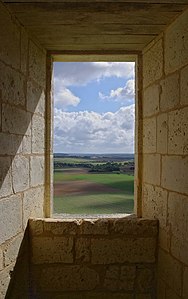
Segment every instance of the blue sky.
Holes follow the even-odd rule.
[[[132,153],[134,150],[134,88],[135,80],[134,63],[129,62],[125,63],[121,62],[67,62],[63,63],[54,63],[54,152],[77,153]]]

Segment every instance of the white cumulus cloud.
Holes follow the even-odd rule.
[[[67,88],[62,84],[61,79],[60,81],[57,77],[54,81],[54,101],[55,107],[64,109],[68,106],[77,106],[80,102],[80,98],[76,96]]]

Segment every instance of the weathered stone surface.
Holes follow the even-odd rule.
[[[44,220],[44,230],[45,232],[49,232],[55,235],[66,235],[66,234],[70,235],[78,233],[78,226],[80,222],[78,221],[80,220],[72,219],[65,219],[67,220],[60,219],[62,220],[50,219],[50,218]]]
[[[13,189],[16,193],[17,192],[23,191],[29,188],[29,160],[27,157],[19,155],[16,155],[12,163],[12,169],[13,185]]]
[[[143,152],[146,153],[155,153],[156,151],[156,141],[157,143],[156,136],[156,119],[154,116],[153,118],[145,119],[143,122]]]
[[[94,270],[88,267],[80,266],[64,266],[62,267],[58,265],[55,266],[57,267],[49,267],[46,269],[42,270],[41,276],[41,280],[40,284],[42,291],[54,290],[55,291],[62,291],[60,292],[71,290],[71,291],[82,290],[91,290],[95,289],[99,282],[99,277],[98,273]]]
[[[30,40],[29,47],[29,74],[32,79],[43,87],[45,87],[46,69],[46,58],[45,54],[36,44],[31,41]]]
[[[32,81],[28,81],[27,88],[27,108],[29,112],[40,114],[38,115],[44,116],[45,108],[45,94],[43,88],[42,88]]]
[[[29,231],[31,235],[36,236],[41,235],[44,231],[44,222],[41,218],[41,220],[37,219],[38,220],[32,219],[30,219],[29,222]]]
[[[104,288],[107,290],[116,291],[118,290],[119,280],[119,267],[115,265],[111,265],[113,266],[109,266],[106,271],[104,282]]]
[[[21,232],[22,228],[22,207],[21,196],[19,195],[11,195],[13,196],[4,199],[0,201],[0,216],[1,214],[0,221],[1,232],[0,237],[0,244],[1,244],[7,240]]]
[[[28,113],[25,111],[14,107],[7,104],[3,104],[2,107],[2,131],[5,132],[23,135],[27,134],[26,133],[31,120],[31,118],[30,113]]]
[[[21,47],[20,45],[21,53],[21,72],[23,72],[26,76],[28,64],[28,50],[29,40],[28,35],[26,31],[22,26],[21,28]]]
[[[83,262],[81,263],[88,262],[90,261],[90,239],[86,238],[81,238],[83,237],[76,239],[75,248],[76,256],[76,260],[79,262]]]
[[[47,299],[51,299],[53,296],[53,299],[100,299],[133,299],[133,295],[129,293],[121,293],[117,292],[113,293],[111,291],[107,292],[102,292],[96,291],[98,292],[93,291],[91,292],[83,292],[79,293],[71,292],[66,292],[59,294],[50,293],[46,293],[46,292],[41,294],[43,299],[44,298]],[[151,299],[151,297],[147,297],[147,294],[146,297],[139,297],[139,299]]]
[[[151,218],[158,219],[160,224],[160,227],[166,227],[167,213],[167,191],[159,187],[156,187],[152,185],[146,184],[144,184],[143,189],[143,196],[142,200],[143,204],[143,216]]]
[[[171,239],[171,252],[173,256],[183,263],[188,266],[188,241],[185,239],[184,241],[181,236],[179,237],[177,237],[172,234]]]
[[[167,288],[166,291],[166,299],[180,299],[183,297],[178,296],[171,288]]]
[[[140,267],[137,269],[136,284],[136,288],[138,292],[148,292],[154,289],[155,282],[154,281],[154,275],[153,270],[149,268]]]
[[[125,291],[129,290],[130,291],[134,289],[134,285],[136,274],[136,269],[134,265],[132,266],[122,266],[120,270],[119,287],[120,290],[125,290]]]
[[[44,175],[45,177],[44,168],[44,156],[31,156],[30,159],[30,169],[31,167],[30,174],[30,184],[32,187],[44,184]]]
[[[144,182],[156,185],[160,185],[160,155],[158,154],[144,154],[143,159],[143,178]]]
[[[167,114],[165,113],[161,113],[157,118],[157,153],[164,154],[168,153],[167,152],[167,145],[168,123]]]
[[[0,249],[0,270],[2,270],[4,266],[3,256],[3,252],[1,248]]]
[[[42,187],[39,187],[30,189],[29,190],[24,192],[23,203],[23,223],[24,227],[26,227],[28,219],[31,217],[43,217],[43,213],[44,195],[44,188]]]
[[[47,237],[33,237],[32,240],[32,261],[34,264],[53,263],[73,263],[73,238],[71,237],[68,238],[64,237],[53,237],[55,238]]]
[[[39,116],[35,114],[32,117],[32,153],[40,153],[38,154],[44,153],[45,144],[44,143],[44,136],[45,132],[44,127],[45,129],[44,122],[45,122],[43,117]]]
[[[136,294],[136,297],[134,298],[139,299],[152,299],[152,295],[143,293],[141,294]]]
[[[176,293],[180,295],[181,293],[181,280],[182,266],[180,262],[179,262],[163,250],[159,250],[158,267],[158,273],[159,277],[163,279],[169,287],[171,287]]]
[[[108,220],[106,219],[84,219],[80,224],[80,233],[83,234],[96,234],[103,235],[108,234]]]
[[[168,252],[170,251],[171,235],[170,228],[169,224],[164,228],[159,227],[159,237],[158,242],[160,247]]]
[[[163,187],[173,191],[175,191],[188,194],[187,174],[188,164],[188,159],[187,157],[175,156],[165,156],[163,157],[162,158],[162,174],[161,183]]]
[[[188,16],[188,12],[187,10],[167,28],[165,36],[165,72],[168,73],[172,72],[187,64],[188,62],[188,45],[186,41],[188,40],[187,22]]]
[[[20,248],[23,238],[23,234],[20,234],[17,236],[4,246],[3,245],[3,250],[4,260],[5,266],[7,266],[11,264],[11,263],[16,261]]]
[[[184,268],[183,277],[183,298],[185,298],[183,299],[188,298],[188,282],[187,284],[188,278],[188,267],[186,267]]]
[[[163,52],[162,39],[159,39],[143,56],[143,81],[144,87],[145,87],[154,82],[162,77],[163,69]]]
[[[180,101],[181,105],[188,105],[188,66],[185,67],[185,68],[181,70],[180,77]]]
[[[177,106],[179,103],[179,74],[177,73],[174,74],[167,77],[163,80],[160,82],[161,88],[160,103],[160,107],[161,111],[166,111],[173,108],[177,107]]]
[[[121,264],[125,262],[138,263],[146,262],[151,263],[155,261],[155,254],[156,240],[153,238],[131,238],[119,239],[121,238],[107,239],[102,238],[100,239],[91,239],[91,260],[92,264],[110,264],[119,263]]]
[[[143,117],[147,117],[152,116],[158,113],[159,111],[159,96],[161,91],[161,87],[158,85],[153,85],[144,90],[143,99]]]
[[[166,299],[165,290],[166,292],[165,282],[159,278],[157,280],[157,298],[162,299]]]
[[[20,136],[12,134],[4,133],[0,133],[0,155],[15,155],[16,153],[20,153],[22,152],[21,141],[23,137],[24,136]]]
[[[4,299],[6,295],[7,290],[10,282],[11,276],[10,278],[10,274],[13,269],[13,267],[11,266],[9,266],[0,273],[0,299]]]
[[[11,165],[11,159],[8,157],[0,157],[0,166],[1,164],[0,171],[0,197],[4,197],[12,194],[13,193],[12,186],[11,173],[10,169]]]
[[[171,154],[187,155],[188,153],[188,107],[182,109],[170,112],[168,117],[169,119],[169,125],[168,144],[168,153]]]

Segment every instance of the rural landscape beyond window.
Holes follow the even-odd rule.
[[[134,208],[134,138],[135,116],[135,62],[55,62],[54,67],[54,176],[54,213],[69,214],[99,214],[132,213]]]

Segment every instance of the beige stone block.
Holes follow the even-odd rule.
[[[76,260],[82,262],[82,263],[85,262],[89,262],[90,260],[90,239],[86,238],[78,238],[77,240],[76,238],[75,248],[76,256]]]
[[[0,197],[3,197],[11,195],[13,192],[12,187],[11,172],[10,167],[11,169],[11,159],[8,157],[0,157],[0,166],[1,164],[0,171]]]
[[[91,260],[93,264],[110,264],[119,263],[121,264],[125,262],[136,263],[141,263],[145,262],[150,263],[155,262],[155,258],[156,238],[131,238],[119,239],[121,238],[106,239],[100,238],[102,239],[91,239]]]
[[[172,72],[187,64],[188,62],[188,43],[186,42],[188,39],[188,33],[187,29],[188,23],[188,12],[187,10],[177,18],[167,29],[165,33],[165,72],[168,73]]]
[[[21,141],[23,137],[24,136],[20,136],[7,133],[0,133],[0,155],[15,155],[16,153],[20,153],[22,150],[21,145]]]
[[[68,237],[46,237],[42,236],[44,237],[33,237],[32,240],[32,263],[36,264],[51,263],[73,263],[73,239],[72,237],[66,238]]]
[[[182,237],[177,237],[172,234],[171,239],[171,251],[172,255],[183,263],[188,266],[188,242],[187,240],[183,240]]]
[[[183,299],[184,299],[188,298],[188,282],[187,284],[188,280],[188,267],[185,267],[183,273]]]
[[[29,190],[24,192],[23,203],[23,224],[25,228],[27,224],[29,218],[36,217],[43,217],[44,210],[44,188],[42,187],[39,187],[30,189]]]
[[[180,101],[181,105],[188,105],[188,66],[185,67],[185,68],[181,70],[180,77]]]
[[[109,266],[106,271],[104,282],[104,288],[107,290],[113,291],[117,291],[118,290],[119,278],[119,267],[115,265],[111,265],[113,266]]]
[[[21,29],[21,73],[22,71],[25,75],[27,73],[28,65],[28,46],[29,44],[28,35],[26,31],[22,26]]]
[[[160,299],[166,299],[165,297],[166,287],[164,281],[158,278],[157,281],[157,298]]]
[[[30,184],[32,187],[44,184],[45,173],[44,170],[44,157],[42,156],[31,156],[30,159]]]
[[[22,229],[22,205],[21,196],[19,195],[13,195],[0,201],[0,216],[1,214],[0,221],[1,232],[0,237],[0,244],[1,244],[7,240],[18,234]]]
[[[154,115],[158,113],[159,111],[159,97],[161,90],[161,89],[160,85],[153,85],[144,90],[143,99],[143,117],[149,117]]]
[[[99,282],[99,276],[97,272],[95,270],[85,266],[77,266],[79,265],[71,266],[62,266],[56,265],[56,267],[48,267],[47,269],[43,269],[41,272],[41,280],[40,285],[43,292],[43,290],[47,291],[49,290],[62,291],[60,292],[71,290],[71,291],[86,290],[91,290],[95,289]]]
[[[162,39],[159,39],[143,56],[143,81],[144,87],[145,87],[154,82],[162,77],[163,71],[163,50]]]
[[[152,295],[148,294],[144,294],[146,293],[142,294],[144,293],[140,294],[136,294],[136,297],[134,298],[139,299],[152,299]],[[160,299],[161,299],[161,298],[160,297]]]
[[[37,236],[43,234],[44,230],[44,225],[42,224],[44,224],[43,220],[38,220],[40,219],[34,220],[36,219],[30,219],[29,222],[29,233],[33,236]]]
[[[88,292],[65,292],[62,294],[54,294],[53,292],[53,299],[133,299],[133,295],[129,293],[121,293],[117,292],[113,293],[111,291],[107,292],[103,292],[97,291],[98,292],[90,291]],[[52,299],[52,293],[48,293],[44,292],[46,293],[42,293],[43,298],[48,299]],[[151,297],[147,297],[147,294],[146,297],[140,297],[140,299],[151,299]]]
[[[27,86],[27,110],[33,113],[36,113],[42,116],[44,116],[45,110],[45,96],[44,89],[42,88],[37,84],[32,81],[28,81]]]
[[[162,172],[161,185],[165,188],[169,189],[170,190],[188,194],[187,172],[188,168],[188,157],[174,156],[166,156],[162,157]]]
[[[35,114],[32,117],[32,153],[44,153],[45,145],[44,135],[45,131],[45,122],[44,118]]]
[[[168,225],[164,228],[159,227],[159,237],[158,242],[160,247],[168,252],[170,251],[171,234],[170,230],[170,226]]]
[[[135,266],[121,266],[120,272],[119,285],[119,289],[122,290],[126,291],[130,291],[134,289],[134,285],[136,274],[136,270]]]
[[[172,289],[168,288],[166,290],[166,299],[180,299],[183,297],[178,296]]]
[[[0,3],[0,26],[1,30],[0,35],[0,45],[1,43],[0,57],[1,61],[3,61],[7,64],[11,65],[16,68],[18,69],[20,66],[20,29],[2,3]]]
[[[45,87],[46,69],[46,57],[45,52],[42,51],[36,44],[31,41],[29,43],[29,76],[36,82],[43,87]]]
[[[167,285],[173,289],[176,293],[180,295],[182,290],[181,289],[181,280],[182,266],[180,262],[179,262],[175,259],[169,254],[162,250],[159,250],[158,265],[158,273],[159,277],[163,279]]]
[[[143,157],[143,180],[144,182],[156,185],[160,185],[160,155],[158,154],[144,154]]]
[[[136,280],[136,288],[137,292],[146,292],[146,293],[155,288],[154,273],[152,269],[148,268],[146,268],[138,267],[137,271]]]
[[[87,234],[91,235],[95,234],[104,235],[108,234],[108,220],[106,219],[85,219],[80,223],[80,227],[79,227],[81,235],[82,234]]]
[[[3,102],[7,102],[11,104],[20,106],[24,107],[25,105],[26,99],[25,95],[26,91],[26,82],[25,78],[20,72],[16,71],[0,62],[0,87],[2,91],[2,100]]]
[[[23,234],[20,234],[17,236],[8,243],[7,243],[3,246],[3,250],[4,260],[5,266],[9,266],[10,264],[14,262],[15,263],[18,256],[18,251],[19,253],[20,248],[23,238]]]
[[[167,191],[159,187],[154,186],[152,185],[144,184],[143,189],[143,195],[142,199],[143,205],[143,217],[153,218],[159,220],[160,227],[166,227],[167,215]]]
[[[6,295],[8,288],[11,278],[10,273],[12,272],[13,268],[12,266],[8,266],[10,267],[6,267],[0,274],[0,299],[4,299],[6,296]]]
[[[188,153],[188,107],[182,109],[171,112],[169,114],[168,118],[169,118],[168,122],[169,126],[168,143],[168,153],[171,154],[187,155]]]
[[[25,135],[27,131],[31,121],[31,118],[30,113],[28,113],[25,111],[6,104],[3,104],[2,109],[2,131],[5,132],[18,134],[23,135]]]
[[[177,107],[179,103],[179,74],[177,73],[174,74],[169,76],[162,80],[160,84],[161,86],[160,103],[160,107],[161,111],[166,111],[173,108]]]
[[[49,232],[55,235],[74,235],[78,233],[79,220],[74,219],[65,219],[57,220],[59,219],[54,219],[48,218],[50,219],[44,219],[44,231],[48,233]]]
[[[24,154],[22,155],[31,154],[31,136],[23,136],[20,146],[20,153]]]
[[[0,271],[4,268],[4,264],[3,253],[2,249],[0,247]]]
[[[29,158],[24,156],[18,155],[16,155],[12,163],[12,172],[13,186],[13,190],[16,192],[20,192],[25,190],[29,188]]]
[[[165,113],[161,113],[157,118],[157,153],[164,154],[168,153],[167,152],[167,148],[168,124],[167,114]]]
[[[154,117],[152,118],[143,120],[143,152],[146,153],[155,153],[156,151],[156,118]]]

